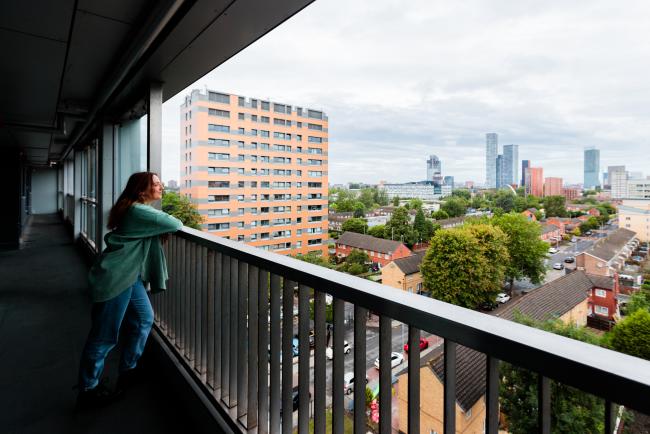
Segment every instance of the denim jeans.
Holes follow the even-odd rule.
[[[122,349],[119,369],[120,373],[134,368],[143,351],[154,320],[153,310],[145,288],[139,276],[137,281],[130,287],[114,298],[103,302],[94,303],[92,307],[92,326],[82,353],[79,374],[79,386],[81,390],[87,390],[96,387],[103,370],[106,356],[117,343],[121,325],[122,327]]]

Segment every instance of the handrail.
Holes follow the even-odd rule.
[[[650,362],[610,350],[432,299],[409,293],[292,258],[267,252],[257,248],[189,228],[183,227],[177,234],[182,238],[255,266],[321,291],[325,291],[338,298],[425,331],[435,334],[503,361],[509,362],[614,402],[650,414]]]

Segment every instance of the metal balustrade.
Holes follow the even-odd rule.
[[[615,420],[613,402],[650,414],[650,362],[487,315],[389,287],[184,227],[163,246],[168,259],[170,279],[166,293],[153,297],[157,328],[211,401],[233,419],[240,432],[275,433],[294,433],[292,388],[299,387],[297,431],[306,434],[313,414],[315,434],[326,433],[326,293],[333,296],[333,355],[331,385],[332,433],[344,433],[344,301],[354,305],[354,373],[357,383],[366,376],[366,320],[368,310],[380,315],[379,334],[379,432],[391,433],[391,321],[396,320],[408,324],[409,361],[408,372],[408,432],[420,432],[420,330],[444,337],[444,433],[455,433],[456,373],[456,348],[461,345],[486,354],[486,432],[497,434],[498,428],[499,362],[504,361],[539,373],[539,431],[550,433],[551,407],[550,379],[556,380],[606,399],[605,428],[611,433]],[[292,348],[295,291],[298,298],[298,383],[294,384]],[[354,432],[367,432],[365,402],[365,398],[354,400]],[[310,298],[312,289],[314,302],[314,371],[311,379],[309,341]],[[309,392],[313,381],[313,409]]]

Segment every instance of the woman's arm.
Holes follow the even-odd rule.
[[[120,233],[125,236],[138,237],[149,237],[178,231],[183,225],[179,219],[164,212],[147,205],[139,204],[134,204],[127,214],[120,228]]]

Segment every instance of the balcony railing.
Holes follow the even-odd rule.
[[[293,318],[295,291],[298,299],[298,432],[307,433],[312,413],[315,433],[324,433],[326,426],[326,293],[333,297],[333,355],[331,385],[332,433],[344,433],[344,301],[354,305],[354,376],[358,379],[366,376],[366,321],[368,310],[380,315],[379,334],[379,430],[389,434],[391,417],[391,321],[396,320],[408,325],[409,360],[408,369],[408,432],[420,433],[420,360],[419,339],[421,330],[443,337],[445,356],[444,395],[444,433],[455,433],[456,374],[455,357],[457,345],[462,345],[486,354],[486,433],[498,433],[499,362],[504,361],[539,373],[539,432],[550,432],[550,378],[606,399],[605,428],[609,434],[614,428],[613,402],[650,414],[650,362],[470,310],[392,288],[184,227],[164,245],[168,259],[170,279],[168,292],[153,298],[158,329],[210,403],[228,418],[233,431],[289,434],[294,432],[293,418],[282,419],[281,414],[293,414],[292,390],[294,386],[293,363],[282,363],[291,359],[294,324],[281,318]],[[366,398],[354,400],[354,428],[356,433],[366,432]],[[310,302],[312,290],[314,299],[313,408],[310,408]]]

